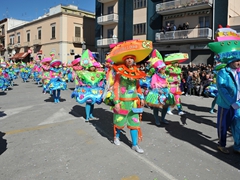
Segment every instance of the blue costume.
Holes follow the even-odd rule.
[[[217,130],[219,139],[218,144],[218,149],[223,153],[227,154],[230,152],[225,148],[226,144],[227,129],[231,126],[233,139],[234,139],[234,151],[240,154],[240,101],[239,103],[240,95],[240,73],[238,69],[240,68],[240,49],[240,38],[234,30],[230,28],[219,28],[216,33],[216,37],[215,42],[209,43],[208,45],[211,50],[217,54],[216,59],[222,63],[228,64],[217,73],[217,77],[216,82],[217,84],[218,94],[216,103],[218,104],[217,125]],[[220,41],[222,40],[221,34],[225,34],[223,39],[227,37],[229,40]]]

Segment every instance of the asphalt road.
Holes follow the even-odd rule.
[[[177,115],[177,111],[173,110],[174,115],[167,115],[166,118],[169,122],[169,125],[159,127],[155,126],[151,109],[145,108],[142,121],[143,140],[140,144],[141,148],[145,151],[144,154],[139,154],[131,149],[129,130],[125,128],[120,137],[121,141],[121,145],[117,146],[112,143],[113,137],[112,113],[108,106],[103,104],[99,105],[95,105],[94,116],[99,117],[99,120],[93,120],[89,123],[84,123],[85,112],[84,105],[79,104],[69,96],[74,88],[73,82],[68,84],[69,89],[61,93],[61,102],[55,105],[49,94],[42,94],[42,88],[30,80],[29,82],[23,83],[20,79],[16,79],[14,87],[7,92],[0,92],[0,180],[38,180],[42,179],[53,180],[195,180],[199,179],[204,180],[238,180],[240,176],[240,155],[234,154],[232,151],[233,140],[230,133],[228,134],[227,145],[231,153],[230,155],[224,155],[216,150],[217,143],[216,114],[209,114],[212,98],[205,98],[193,96],[182,96],[182,104],[186,115],[181,117]]]

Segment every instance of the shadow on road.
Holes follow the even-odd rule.
[[[7,115],[8,114],[4,113],[4,111],[0,111],[0,117],[3,117]]]
[[[2,95],[6,95],[7,93],[3,91],[1,92],[0,93],[0,97]]]
[[[7,140],[2,138],[4,137],[3,136],[6,134],[0,131],[0,155],[6,151],[7,149]]]
[[[99,134],[105,138],[107,138],[112,144],[113,142],[113,113],[104,109],[100,108],[94,108],[93,112],[93,116],[99,118],[99,120],[90,120],[89,123],[91,123],[95,128]],[[69,113],[70,114],[76,117],[84,117],[85,119],[85,107],[80,105],[74,105]],[[120,141],[121,141],[131,147],[131,142],[126,135],[126,133],[125,129],[128,129],[125,127],[121,132],[120,137]]]
[[[216,151],[217,144],[211,140],[209,139],[212,138],[208,136],[199,131],[192,129],[187,128],[187,127],[182,125],[178,122],[171,122],[170,126],[166,126],[166,131],[172,136],[178,139],[189,143],[194,146],[211,155],[220,160],[225,162],[234,167],[238,169],[240,168],[240,160],[239,155],[234,154],[232,153],[229,155],[222,154],[221,152]]]
[[[48,97],[50,98],[43,100],[46,102],[52,102],[53,104],[54,100],[52,96]],[[59,101],[62,102],[66,101],[67,100],[60,97]]]

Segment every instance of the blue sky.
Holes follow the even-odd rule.
[[[40,16],[44,15],[44,13],[48,12],[48,9],[55,6],[60,4],[67,5],[71,4],[76,5],[80,9],[86,10],[91,12],[95,12],[95,0],[14,0],[10,1],[6,0],[0,0],[0,20],[4,19],[5,18],[12,18],[21,20],[30,21],[34,19],[36,19]]]

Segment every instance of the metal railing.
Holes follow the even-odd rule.
[[[179,8],[184,8],[194,6],[205,4],[213,4],[213,0],[176,0],[174,1],[167,2],[163,3],[160,3],[156,5],[156,11],[159,12],[163,11],[176,9]]]
[[[101,39],[97,40],[97,46],[107,46],[111,44],[115,44],[118,43],[118,38],[104,38],[106,39]]]
[[[81,43],[81,45],[84,41],[83,37],[73,37],[73,39],[72,39],[74,43]]]
[[[156,33],[155,38],[156,41],[173,40],[177,40],[186,38],[189,39],[193,39],[202,38],[211,39],[212,37],[212,29],[208,28],[194,28],[196,29],[181,30],[164,32]]]
[[[21,47],[21,44],[19,43],[17,43],[13,45],[15,46],[13,47],[17,48]]]
[[[107,14],[109,15],[104,15],[97,18],[97,22],[100,24],[103,23],[116,22],[117,24],[118,20],[118,14]]]

